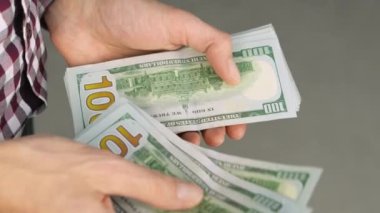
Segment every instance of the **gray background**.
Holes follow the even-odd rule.
[[[232,154],[269,161],[322,167],[324,171],[310,204],[317,213],[339,213],[378,212],[380,173],[378,163],[380,159],[379,125],[380,117],[378,110],[380,106],[379,93],[380,89],[379,50],[380,26],[380,1],[370,0],[276,0],[255,1],[251,0],[188,0],[166,1],[192,12],[207,22],[225,31],[232,33],[271,23],[276,29],[286,57],[302,97],[301,109],[297,119],[280,120],[250,125],[246,137],[240,142],[227,141],[219,150]],[[48,40],[49,58],[48,62],[49,80],[49,109],[36,119],[36,130],[40,133],[49,133],[72,137],[72,120],[63,83],[65,64]]]

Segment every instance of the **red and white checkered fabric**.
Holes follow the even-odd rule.
[[[45,10],[52,0],[0,0],[0,131],[0,141],[9,138],[11,138],[20,133],[27,118],[36,114],[45,108],[47,100],[47,90],[46,73],[44,67],[44,63],[46,60],[46,52],[42,37],[42,31],[40,19]]]

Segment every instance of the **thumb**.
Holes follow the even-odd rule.
[[[240,79],[240,75],[232,56],[232,44],[230,35],[214,28],[188,12],[177,9],[171,9],[174,11],[168,16],[168,19],[170,34],[171,41],[176,45],[180,46],[181,45],[189,46],[200,52],[205,53],[211,65],[215,70],[216,73],[226,82],[233,85],[239,83]]]
[[[161,209],[173,210],[186,209],[193,207],[199,203],[202,199],[203,195],[202,189],[193,184],[184,182],[174,178],[160,174],[159,172],[147,169],[135,164],[120,159],[119,161],[102,165],[97,165],[90,180],[95,181],[94,184],[96,189],[105,194],[123,196],[135,199]]]

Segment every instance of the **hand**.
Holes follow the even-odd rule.
[[[189,46],[205,54],[218,75],[229,84],[237,84],[240,79],[239,73],[232,59],[232,53],[231,40],[229,35],[210,26],[191,14],[153,0],[115,0],[111,1],[97,0],[55,0],[46,12],[45,17],[52,39],[57,48],[66,60],[68,64],[72,66],[99,62],[163,50],[174,50],[184,46]],[[201,132],[207,144],[217,146],[223,143],[226,134],[233,139],[240,139],[245,135],[246,125],[237,125],[206,130]],[[185,139],[197,144],[200,144],[200,136],[196,131],[180,134]]]
[[[202,200],[202,191],[198,187],[141,167],[125,160],[109,152],[99,150],[58,137],[33,136],[18,139],[0,144],[0,206],[1,212],[37,212],[41,213],[62,212],[80,212],[103,213],[114,212],[111,201],[110,195],[124,196],[139,200],[159,208],[173,210],[191,208]]]

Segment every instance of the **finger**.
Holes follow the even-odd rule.
[[[215,70],[216,73],[226,82],[233,85],[238,84],[240,80],[240,75],[235,63],[234,62],[232,56],[232,44],[230,35],[219,30],[205,23],[193,15],[184,11],[177,9],[173,9],[175,12],[168,18],[172,19],[169,21],[170,25],[171,33],[170,37],[175,45],[182,45],[189,46],[198,51],[205,53],[211,65]]]
[[[163,175],[159,172],[150,170],[124,160],[106,162],[96,166],[91,173],[89,180],[96,189],[105,194],[123,196],[133,198],[158,208],[162,209],[173,210],[188,209],[198,204],[202,200],[203,190],[194,184],[184,182],[168,176]]]
[[[243,138],[245,134],[247,126],[248,125],[242,124],[238,124],[240,125],[227,126],[226,129],[227,134],[229,137],[230,138],[234,140],[239,140]]]
[[[226,131],[225,127],[219,127],[215,128],[209,129],[202,131],[202,135],[207,145],[214,147],[220,146],[224,142],[225,138],[225,135]]]
[[[103,198],[101,200],[102,206],[109,212],[114,212],[114,209],[112,201],[110,197],[108,196],[103,196]]]
[[[200,145],[201,139],[200,134],[197,132],[183,132],[185,133],[180,133],[179,136],[183,139],[191,143],[196,145]]]
[[[115,213],[112,202],[109,196],[99,195],[101,194],[94,194],[94,193],[90,195],[88,194],[83,194],[78,197],[75,198],[77,199],[66,200],[66,202],[59,206],[54,206],[54,210],[60,209],[59,210],[60,212],[69,213],[73,212],[90,213]],[[45,202],[45,207],[39,211],[35,211],[38,212],[53,212],[53,210],[50,202],[46,207],[46,203]]]

